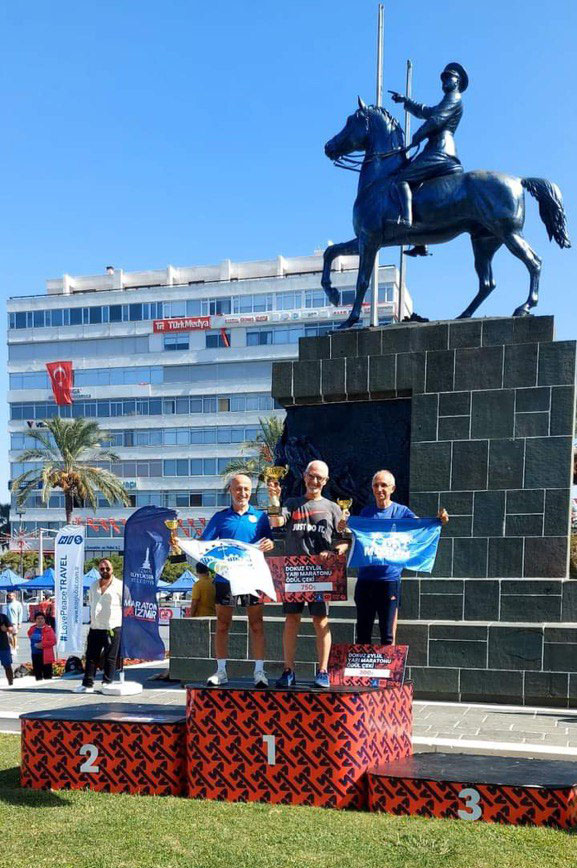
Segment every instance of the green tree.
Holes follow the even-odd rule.
[[[242,473],[257,479],[257,492],[260,486],[262,473],[266,467],[274,464],[275,449],[283,430],[284,420],[276,416],[272,416],[264,419],[259,419],[260,429],[255,439],[245,442],[241,448],[242,455],[229,462],[222,474],[226,485],[234,475]]]
[[[29,494],[40,489],[43,504],[47,502],[52,491],[58,487],[64,492],[66,521],[70,523],[74,508],[85,503],[93,509],[97,508],[97,495],[101,494],[109,503],[119,502],[129,506],[129,498],[120,479],[108,470],[94,465],[94,461],[118,461],[118,455],[100,446],[106,437],[96,421],[83,419],[66,420],[56,417],[46,421],[42,428],[29,430],[28,435],[38,442],[38,447],[26,450],[20,457],[20,462],[40,462],[40,466],[20,474],[13,482],[13,489],[16,495],[18,505],[22,506]]]

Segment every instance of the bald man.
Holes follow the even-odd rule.
[[[361,644],[371,644],[373,627],[377,615],[382,645],[394,645],[401,581],[402,568],[391,564],[366,566],[359,569],[355,592],[355,602],[357,610],[356,643]],[[379,519],[405,519],[418,517],[407,507],[397,503],[391,499],[396,487],[395,478],[389,470],[379,470],[373,475],[372,488],[376,505],[365,507],[359,514],[364,517]],[[446,509],[439,509],[438,516],[444,525],[449,519]]]
[[[341,511],[338,505],[322,496],[322,491],[329,478],[328,466],[322,461],[311,461],[305,470],[303,477],[306,489],[305,495],[298,498],[289,498],[284,504],[281,516],[271,518],[271,524],[278,527],[286,526],[285,554],[290,555],[316,555],[328,561],[335,553],[345,553],[349,543],[337,542]],[[304,603],[284,602],[285,625],[283,637],[284,671],[276,683],[277,687],[292,687],[297,682],[294,669],[297,639]],[[319,669],[315,681],[315,686],[326,689],[330,686],[327,672],[331,643],[327,604],[319,593],[319,599],[308,604],[315,631]]]
[[[215,596],[217,620],[215,638],[217,670],[208,680],[209,685],[216,686],[228,683],[227,665],[229,633],[235,606],[246,607],[252,648],[255,662],[254,675],[255,687],[268,687],[268,680],[264,669],[265,641],[263,619],[263,605],[259,597],[251,594],[232,596],[229,580],[215,574]],[[264,553],[274,547],[268,516],[265,512],[253,508],[250,504],[252,489],[251,479],[243,474],[236,474],[230,481],[231,506],[214,514],[202,534],[202,540],[233,539],[257,545]]]

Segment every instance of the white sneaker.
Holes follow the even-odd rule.
[[[254,675],[254,683],[256,687],[269,687],[269,682],[267,677],[265,671],[261,669],[262,670],[255,670]]]
[[[228,683],[228,676],[226,672],[222,670],[217,670],[214,674],[207,679],[207,685],[212,686],[216,686],[223,685]]]
[[[81,684],[75,688],[74,688],[72,692],[82,694],[93,694],[95,691],[94,687],[89,687]]]

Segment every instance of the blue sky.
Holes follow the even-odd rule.
[[[300,254],[352,236],[351,216],[357,176],[335,169],[323,154],[323,143],[342,127],[359,94],[373,102],[377,4],[371,0],[294,0],[290,3],[177,0],[101,0],[97,3],[0,2],[2,130],[0,156],[3,169],[0,196],[0,291],[3,297],[43,293],[46,277],[101,272],[108,263],[129,270]],[[386,4],[384,88],[403,90],[406,58],[414,60],[414,98],[432,104],[440,98],[439,72],[448,61],[457,60],[467,68],[471,81],[456,142],[465,169],[486,168],[556,180],[563,192],[571,232],[577,237],[577,176],[573,167],[577,150],[575,35],[577,28],[577,4],[564,0],[485,0],[484,4],[395,0]],[[477,290],[469,239],[465,236],[435,250],[432,258],[409,262],[407,281],[419,312],[433,319],[457,316]],[[555,314],[559,338],[575,337],[575,251],[562,251],[548,242],[534,201],[528,198],[525,235],[544,261],[538,314]],[[493,263],[498,286],[479,315],[507,315],[528,296],[528,277],[522,264],[501,250]],[[0,449],[7,449],[5,406],[1,406]],[[382,252],[381,263],[397,261],[396,249]]]

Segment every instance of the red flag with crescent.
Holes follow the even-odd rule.
[[[73,377],[73,369],[71,361],[56,361],[45,364],[50,378],[53,394],[57,405],[69,405],[73,403],[72,397]]]

